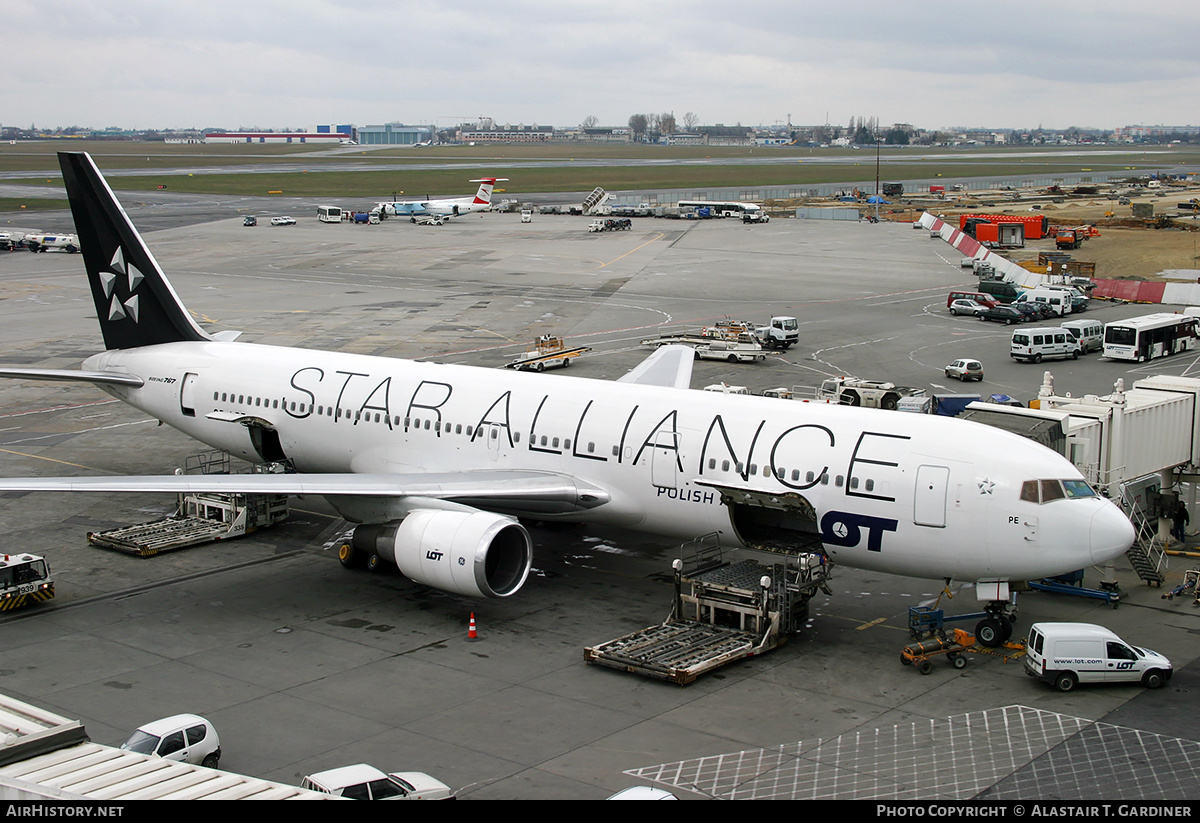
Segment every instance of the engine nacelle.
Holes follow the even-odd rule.
[[[526,529],[513,518],[482,511],[417,510],[410,513],[399,523],[360,526],[355,531],[355,544],[395,564],[405,577],[431,587],[458,594],[480,597],[506,597],[518,591],[526,580],[532,564],[532,541]]]

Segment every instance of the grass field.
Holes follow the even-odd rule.
[[[483,175],[508,177],[503,193],[579,191],[601,186],[610,191],[820,185],[875,179],[875,151],[846,149],[623,146],[575,144],[456,146],[417,149],[248,144],[187,145],[63,140],[0,145],[0,173],[32,172],[28,178],[4,182],[43,185],[57,183],[55,151],[90,151],[112,186],[120,190],[153,190],[163,185],[171,191],[225,195],[261,195],[276,191],[291,196],[386,197],[395,193],[410,197],[464,193],[471,187],[466,180]],[[1200,147],[888,148],[880,153],[880,177],[885,180],[1019,176],[1036,177],[1110,171],[1170,170],[1181,164],[1200,164]],[[279,172],[249,172],[235,167],[281,165]],[[162,174],[119,175],[119,171],[162,169]],[[411,168],[414,164],[442,166],[435,169]],[[385,167],[381,170],[360,170],[366,164]],[[183,167],[196,170],[185,174],[177,173]]]

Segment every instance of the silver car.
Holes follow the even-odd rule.
[[[945,367],[945,376],[948,378],[956,378],[962,381],[973,380],[983,381],[983,367],[981,362],[975,359],[963,358],[954,361]]]

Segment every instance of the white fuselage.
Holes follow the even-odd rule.
[[[1031,503],[1022,499],[1022,484],[1034,480],[1082,480],[1077,470],[1061,456],[1024,438],[981,425],[945,418],[594,380],[238,343],[192,342],[108,351],[88,359],[84,368],[137,375],[146,381],[141,388],[107,386],[105,390],[203,442],[255,462],[265,458],[245,422],[254,418],[277,433],[279,446],[300,472],[399,474],[515,469],[559,473],[608,491],[610,502],[574,517],[688,539],[716,532],[725,546],[745,544],[732,519],[730,501],[743,493],[806,503],[810,529],[833,560],[844,565],[920,577],[975,581],[1036,579],[1107,561],[1126,550],[1134,535],[1128,519],[1110,502],[1094,495]]]

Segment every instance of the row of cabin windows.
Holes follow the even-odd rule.
[[[356,421],[375,422],[386,422],[386,418],[377,412],[364,414],[347,409],[341,410],[321,405],[313,406],[284,401],[284,409],[302,414],[306,412],[345,419],[353,416]],[[438,431],[471,437],[475,431],[471,425],[438,423],[429,419],[404,418],[404,425],[419,430]],[[231,402],[247,405],[252,401],[255,407],[280,409],[280,401],[241,395],[214,392],[214,401]],[[560,445],[560,438],[543,435],[539,437],[534,435],[534,446],[557,449]],[[787,478],[789,472],[784,468],[775,468],[776,479],[783,480]],[[802,473],[797,469],[791,469],[791,482],[799,482]],[[874,479],[867,479],[864,484],[865,491],[870,492],[874,490]],[[816,479],[815,472],[808,471],[804,482],[812,484]],[[760,466],[751,463],[749,476],[758,476]],[[859,478],[855,477],[850,479],[850,488],[855,491],[859,485]],[[569,450],[572,442],[570,438],[562,438],[562,448]],[[730,472],[731,463],[726,459],[721,465],[721,471]],[[595,454],[595,442],[588,442],[586,449],[589,454]],[[829,476],[824,472],[819,480],[822,485],[829,485]],[[839,475],[835,479],[836,487],[841,488],[845,482],[843,476]],[[716,458],[709,458],[709,470],[715,470],[717,466]],[[761,476],[766,477],[772,472],[765,464],[761,469]],[[396,427],[401,426],[401,417],[397,414],[391,422]],[[520,443],[520,432],[513,432],[513,443]],[[739,462],[736,466],[737,473],[744,474],[744,465]],[[498,428],[493,428],[489,436],[495,440],[498,436]],[[619,447],[614,445],[611,452],[614,457],[619,456]]]
[[[302,414],[309,413],[341,419],[349,419],[353,417],[355,421],[382,423],[388,422],[386,416],[378,412],[355,412],[349,409],[337,409],[333,407],[275,400],[225,392],[214,392],[213,399],[219,402],[233,402],[248,407],[281,409]],[[402,424],[413,429],[465,435],[471,437],[475,432],[475,428],[469,425],[436,422],[430,419],[402,418],[397,415],[392,418],[392,425],[398,427]],[[543,447],[558,449],[561,441],[563,449],[571,449],[571,438],[550,437],[542,435],[539,443]],[[588,442],[587,453],[595,453],[596,447],[594,442]],[[498,428],[491,428],[490,439],[498,439]],[[513,432],[513,442],[520,442],[520,432]],[[618,455],[618,448],[613,446],[613,456]],[[534,436],[535,444],[538,438]]]
[[[804,483],[811,484],[818,482],[823,485],[828,485],[830,481],[829,473],[822,473],[819,479],[814,471],[808,471],[804,476]],[[771,473],[771,468],[765,465],[760,467],[756,464],[750,464],[748,475],[753,476],[760,475],[767,478]],[[782,467],[775,467],[775,476],[779,481],[789,479],[789,471]],[[800,469],[790,469],[790,482],[800,482],[802,474]],[[870,492],[875,490],[875,479],[866,479],[862,484],[865,491]],[[856,491],[859,487],[860,481],[859,477],[851,477],[849,483],[849,488]],[[722,460],[720,466],[720,471],[727,472],[731,471],[731,460]],[[744,464],[738,461],[734,467],[737,474],[746,474]],[[834,479],[835,486],[841,488],[845,483],[845,478],[838,474]],[[717,470],[717,459],[709,458],[708,466],[709,470]]]

